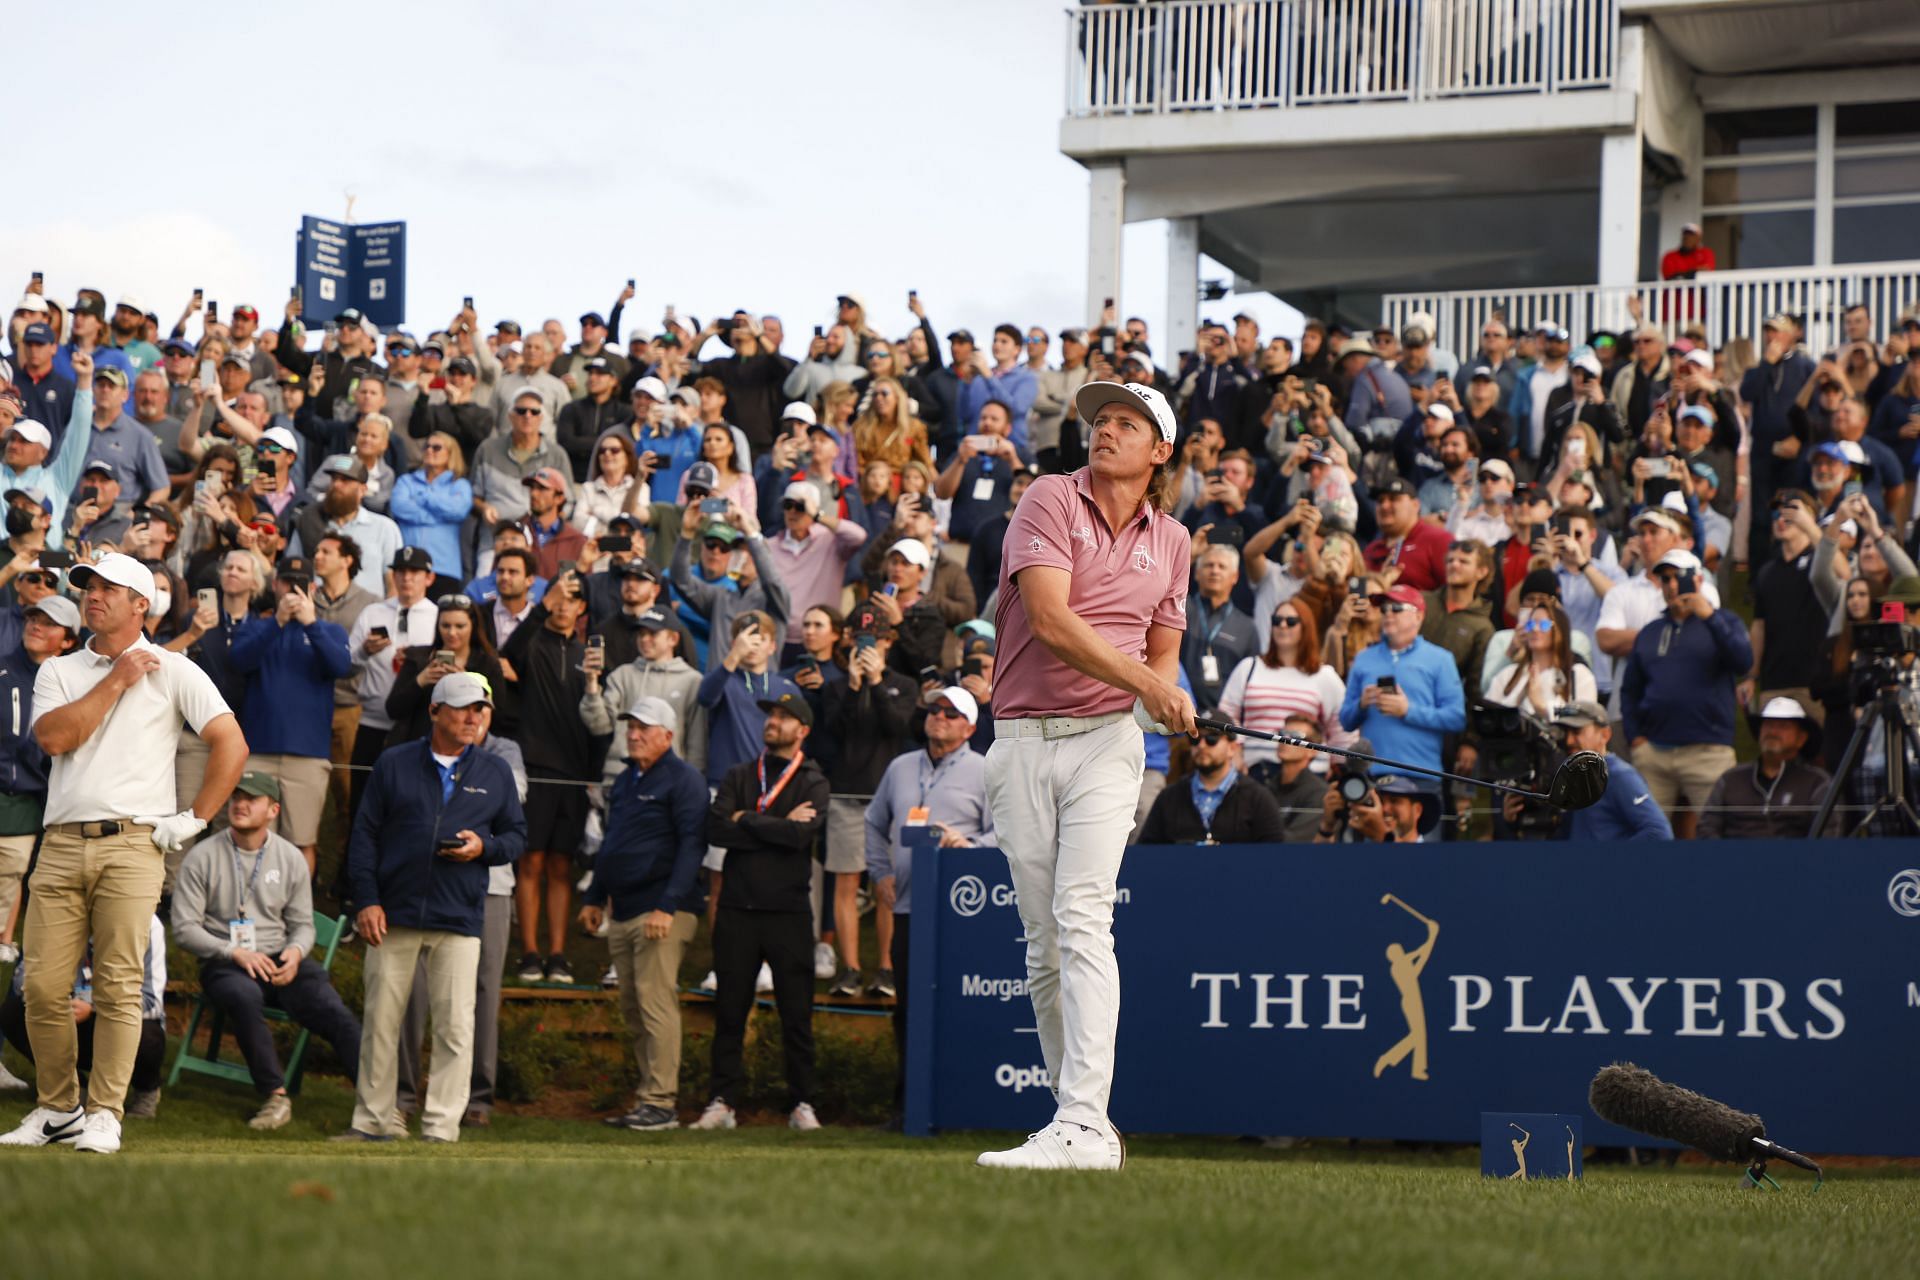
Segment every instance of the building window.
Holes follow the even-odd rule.
[[[1834,122],[1832,259],[1836,264],[1920,258],[1920,124],[1920,100],[1837,105]]]
[[[1715,254],[1720,269],[1758,268],[1809,264],[1813,261],[1816,182],[1818,107],[1807,106],[1709,113],[1704,120],[1702,192],[1702,235]]]

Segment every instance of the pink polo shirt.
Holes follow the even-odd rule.
[[[1033,636],[1014,576],[1031,565],[1051,566],[1070,570],[1069,607],[1120,653],[1144,661],[1150,624],[1185,632],[1191,546],[1189,531],[1148,503],[1116,533],[1110,530],[1091,493],[1089,469],[1083,468],[1069,476],[1049,475],[1032,482],[1015,510],[1005,537],[995,623],[997,642],[992,714],[1000,719],[1055,715],[1090,716],[1131,709],[1135,696],[1073,669]]]

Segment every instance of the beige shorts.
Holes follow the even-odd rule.
[[[865,871],[866,801],[833,796],[830,801],[826,834],[826,850],[825,871],[837,874],[857,874]]]
[[[248,769],[271,775],[279,781],[282,793],[281,812],[276,828],[278,834],[303,848],[317,843],[323,807],[332,769],[330,760],[326,758],[276,754],[256,754],[249,758]]]

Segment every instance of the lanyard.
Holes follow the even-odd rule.
[[[252,896],[264,856],[265,845],[255,855],[252,873],[241,893],[237,909],[237,918],[242,919],[250,918],[246,908],[247,900]],[[240,855],[236,848],[233,854],[236,879],[239,879],[242,863]]]
[[[1226,615],[1231,605],[1231,601],[1225,602],[1216,610],[1211,610],[1202,596],[1199,601],[1200,611],[1203,621],[1207,618],[1208,614],[1212,613],[1212,625],[1203,632],[1202,643],[1208,652],[1212,652],[1213,644],[1227,619]]]
[[[1191,797],[1206,834],[1207,842],[1212,843],[1212,822],[1226,795],[1233,787],[1238,777],[1238,770],[1230,770],[1218,789],[1209,790],[1202,785],[1199,772],[1195,770],[1190,776]]]
[[[786,787],[804,760],[804,751],[796,749],[795,755],[779,776],[772,788],[768,789],[766,778],[766,753],[762,753],[756,763],[760,794],[755,806],[758,812],[766,812]]]
[[[944,779],[944,773],[947,763],[959,755],[959,751],[955,750],[939,761],[933,761],[924,753],[918,773],[919,799],[917,807],[926,807],[928,794],[936,789]],[[931,763],[931,770],[927,767]]]

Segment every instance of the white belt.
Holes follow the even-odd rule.
[[[994,726],[996,739],[1034,737],[1051,740],[1082,734],[1131,717],[1130,712],[1116,711],[1096,716],[1044,716],[1010,719],[995,719]]]

